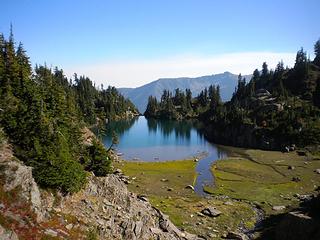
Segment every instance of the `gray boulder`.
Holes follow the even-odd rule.
[[[207,216],[212,217],[216,217],[222,214],[222,212],[218,210],[214,207],[210,207],[212,206],[208,207],[202,210],[201,213]]]
[[[226,239],[235,240],[248,240],[248,238],[245,234],[233,232],[228,232],[227,236],[225,237]]]
[[[273,205],[272,210],[277,211],[282,211],[286,209],[286,206],[274,206]]]

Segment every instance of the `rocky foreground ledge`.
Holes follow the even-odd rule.
[[[128,191],[120,176],[113,174],[103,177],[90,176],[85,189],[73,195],[66,196],[39,189],[32,176],[32,169],[14,158],[9,146],[5,144],[0,151],[0,179],[1,183],[0,196],[0,239],[6,240],[27,239],[41,239],[47,235],[59,239],[86,239],[87,235],[94,234],[99,239],[148,239],[192,240],[201,238],[194,235],[181,231],[173,225],[169,219],[157,209],[153,208],[146,198],[138,196]]]

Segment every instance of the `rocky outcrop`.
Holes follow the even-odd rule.
[[[169,220],[169,218],[156,208],[152,207],[147,198],[135,195],[127,190],[122,174],[111,174],[106,177],[99,178],[91,175],[85,188],[81,191],[73,195],[54,197],[52,193],[39,189],[32,176],[32,168],[26,166],[21,162],[14,158],[11,149],[8,144],[0,150],[0,178],[2,185],[1,191],[9,196],[14,196],[14,202],[9,199],[0,199],[0,214],[7,219],[11,219],[15,224],[9,224],[9,228],[0,227],[0,239],[16,240],[20,236],[29,239],[39,239],[43,236],[50,236],[58,239],[68,237],[68,239],[85,239],[85,233],[93,229],[97,232],[99,239],[126,239],[130,240],[139,239],[190,240],[197,239],[197,236],[181,231]],[[81,234],[71,238],[73,232],[81,232]],[[48,227],[48,222],[55,222],[54,226]],[[34,221],[29,218],[34,215]],[[67,220],[71,217],[73,221]]]
[[[276,230],[276,239],[279,240],[303,240],[316,239],[320,239],[320,222],[311,217],[301,212],[291,212],[287,214],[286,215],[277,227]]]
[[[106,177],[98,178],[91,176],[88,184],[86,188],[80,192],[71,196],[63,198],[58,211],[62,210],[66,214],[70,214],[74,216],[87,227],[94,227],[98,230],[98,234],[101,239],[164,239],[172,240],[175,239],[197,239],[196,236],[183,232],[174,226],[168,218],[158,210],[152,207],[151,204],[143,200],[127,190],[126,186],[118,175],[112,174]]]
[[[3,191],[8,192],[13,191],[18,189],[17,194],[15,201],[20,202],[25,202],[29,203],[32,210],[36,215],[37,221],[40,222],[44,220],[45,216],[46,210],[48,206],[43,204],[42,203],[40,191],[37,185],[32,176],[32,168],[25,165],[21,162],[14,158],[10,146],[7,144],[2,147],[0,154],[0,176],[3,182]]]

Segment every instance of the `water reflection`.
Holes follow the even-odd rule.
[[[157,133],[157,129],[158,121],[154,119],[148,119],[147,122],[148,128],[150,131],[151,132],[155,133],[155,134]]]
[[[195,126],[194,121],[183,121],[163,120],[147,119],[147,123],[149,131],[156,134],[158,130],[161,131],[162,136],[168,138],[173,133],[174,133],[176,138],[184,138],[187,140],[191,138],[191,131]]]
[[[118,152],[122,153],[122,158],[126,160],[155,161],[162,161],[192,158],[200,155],[206,152],[206,157],[198,162],[196,170],[199,174],[195,186],[195,191],[200,194],[203,194],[202,184],[213,184],[213,177],[210,170],[210,167],[213,161],[226,156],[226,152],[221,149],[216,145],[208,142],[203,135],[198,129],[200,123],[195,121],[181,121],[163,120],[147,119],[143,117],[130,120],[124,120],[111,122],[106,125],[106,133],[101,139],[106,146],[110,146],[112,132],[115,131],[119,137],[119,143],[117,147]]]
[[[115,131],[119,137],[120,136],[121,136],[127,131],[134,125],[134,123],[138,121],[138,118],[132,118],[134,119],[129,119],[114,121],[110,121],[103,129],[104,132],[107,137],[111,137],[112,136],[112,132]]]

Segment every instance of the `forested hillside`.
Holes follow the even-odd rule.
[[[208,137],[212,140],[231,145],[269,149],[284,149],[285,147],[297,145],[303,147],[310,145],[316,145],[320,143],[320,112],[319,107],[320,91],[320,66],[318,61],[320,52],[320,40],[315,43],[315,57],[314,62],[307,58],[307,54],[302,48],[297,52],[295,64],[293,68],[284,68],[284,62],[279,62],[275,70],[269,70],[267,64],[263,63],[261,72],[257,68],[254,72],[251,81],[247,83],[240,75],[237,88],[233,96],[231,101],[223,105],[211,114],[202,119],[210,126],[206,131]]]
[[[93,141],[92,145],[87,146],[82,143],[82,128],[91,125],[101,120],[127,117],[138,113],[133,104],[118,93],[116,89],[111,87],[97,89],[89,78],[83,76],[79,77],[75,74],[73,79],[68,79],[60,69],[56,68],[52,70],[46,66],[36,66],[33,71],[25,49],[21,43],[16,47],[12,31],[7,41],[0,33],[0,125],[13,147],[15,156],[33,168],[33,174],[37,182],[44,187],[57,188],[64,192],[74,192],[79,190],[86,181],[86,171],[92,171],[98,176],[104,176],[110,169],[111,156],[98,141]]]
[[[155,98],[151,96],[145,113],[146,117],[178,119],[185,118],[196,118],[205,123],[204,131],[208,138],[218,143],[237,146],[270,149],[283,149],[288,146],[295,145],[303,147],[309,145],[320,144],[320,41],[319,39],[314,46],[315,57],[313,61],[307,58],[307,53],[301,48],[297,53],[294,68],[285,68],[283,61],[279,62],[274,70],[268,68],[268,64],[264,62],[261,70],[256,69],[249,83],[239,74],[238,83],[231,101],[225,103],[221,102],[219,86],[210,86],[209,89],[204,89],[196,98],[191,98],[192,93],[188,90],[184,93],[177,89],[174,96],[165,90],[159,103]]]

